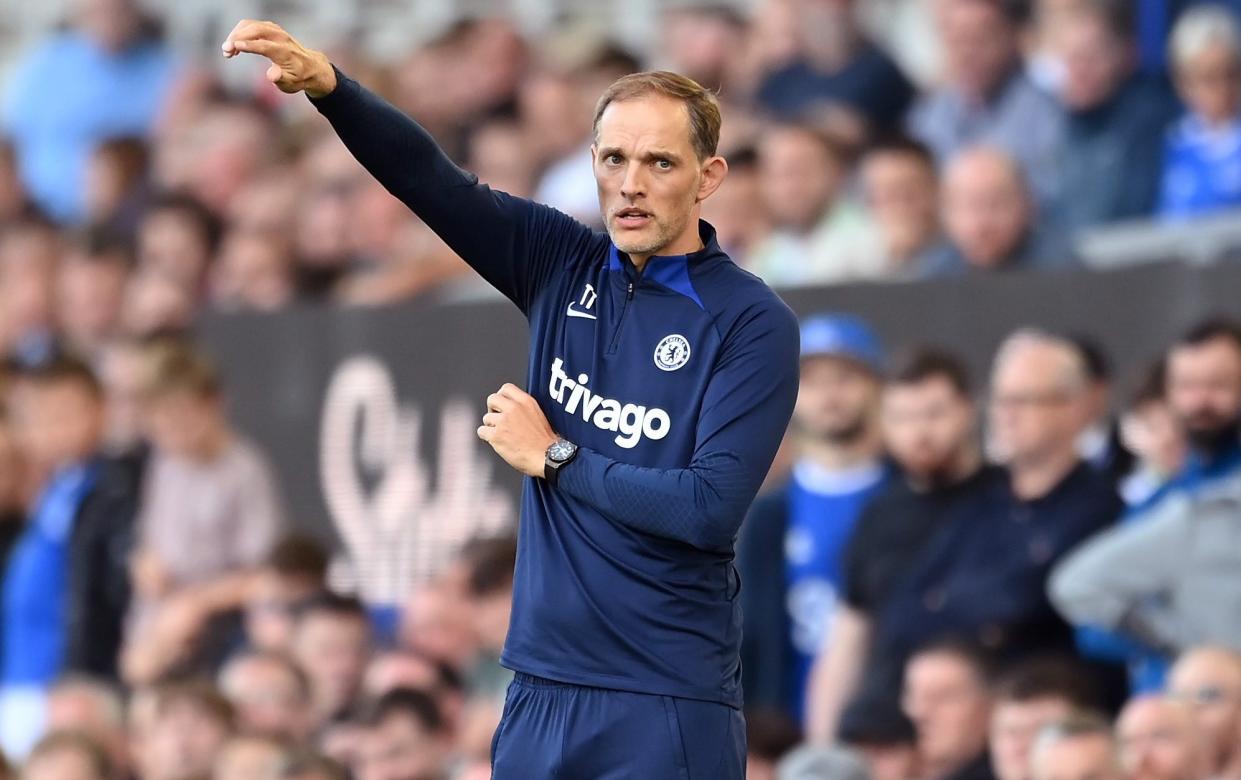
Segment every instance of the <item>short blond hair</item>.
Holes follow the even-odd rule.
[[[658,95],[678,100],[684,104],[688,113],[691,131],[691,142],[700,161],[716,155],[718,146],[722,117],[719,102],[714,93],[686,76],[667,71],[648,71],[623,76],[607,88],[597,103],[593,123],[593,132],[597,141],[599,124],[605,110],[613,103],[654,95]]]

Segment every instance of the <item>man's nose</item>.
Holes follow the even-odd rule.
[[[645,194],[645,180],[642,164],[635,161],[631,163],[627,166],[624,178],[622,182],[621,194],[628,199],[632,199]]]

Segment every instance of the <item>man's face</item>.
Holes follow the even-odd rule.
[[[998,86],[1016,62],[1017,52],[1016,32],[1012,25],[992,3],[978,0],[946,0],[939,14],[940,35],[945,48],[950,84],[976,99],[986,97]]]
[[[59,322],[70,336],[92,347],[99,341],[110,335],[118,324],[127,275],[123,261],[95,260],[79,256],[67,258],[59,268],[57,307]]]
[[[309,730],[308,703],[294,673],[282,664],[263,658],[247,658],[236,662],[237,666],[227,669],[223,677],[222,691],[236,709],[240,723],[254,733],[280,735],[290,739],[303,739]]]
[[[139,746],[140,774],[145,780],[182,780],[209,775],[214,759],[229,736],[226,726],[197,704],[187,701],[171,702],[150,725],[147,739]]]
[[[971,267],[993,269],[1002,266],[1018,246],[1028,231],[1030,222],[1030,206],[1022,182],[1010,166],[992,155],[978,154],[952,164],[943,185],[943,214],[946,232]]]
[[[1001,459],[1012,464],[1040,460],[1075,450],[1077,438],[1085,422],[1083,387],[1075,388],[1071,380],[1072,362],[1065,352],[1049,345],[1029,344],[1013,350],[997,363],[993,374],[990,404],[990,419],[993,442]]]
[[[949,477],[969,443],[974,425],[973,405],[962,397],[948,380],[942,377],[931,377],[915,384],[892,384],[884,391],[881,420],[888,451],[906,473],[914,479],[935,481]]]
[[[216,760],[212,780],[280,780],[285,756],[284,752],[277,743],[267,739],[251,738],[237,738],[225,745]]]
[[[815,356],[802,359],[799,391],[794,416],[798,428],[811,438],[834,444],[848,444],[869,433],[875,423],[880,389],[880,383],[871,372],[851,360],[828,356]]]
[[[293,631],[293,612],[298,603],[312,596],[320,589],[321,585],[310,577],[287,576],[270,569],[261,572],[256,579],[255,586],[245,607],[245,626],[248,642],[258,649],[282,653],[288,651]]]
[[[27,456],[39,466],[54,468],[81,461],[95,452],[102,437],[104,417],[102,403],[87,387],[78,381],[65,379],[56,381],[20,382],[13,398],[13,418],[15,434]]]
[[[922,754],[929,767],[938,769],[959,767],[974,759],[985,749],[991,703],[985,687],[965,661],[949,653],[931,653],[914,657],[907,665],[903,706],[907,715],[915,724]]]
[[[391,714],[369,731],[364,739],[357,767],[358,780],[438,780],[445,771],[445,748],[441,739],[428,731],[412,717],[404,714]]]
[[[1208,441],[1235,425],[1241,408],[1241,350],[1228,339],[1219,338],[1197,345],[1175,347],[1168,357],[1168,402],[1191,438],[1198,441]]]
[[[1032,769],[1032,780],[1123,780],[1115,752],[1115,747],[1111,739],[1104,735],[1086,735],[1059,740],[1040,750],[1034,758]]]
[[[656,254],[697,225],[690,225],[695,206],[705,196],[703,168],[693,148],[688,110],[681,102],[664,96],[652,96],[611,103],[601,117],[592,154],[602,216],[607,230],[617,248],[628,254],[645,255]]]
[[[1044,727],[1064,720],[1072,713],[1071,703],[1058,697],[1045,697],[1026,701],[1003,701],[996,704],[991,720],[991,744],[992,764],[997,780],[1031,780],[1030,767],[1030,753],[1038,734]]]
[[[905,780],[919,776],[919,765],[917,748],[914,744],[864,745],[853,746],[862,756],[870,773],[870,780]]]
[[[838,195],[843,182],[843,173],[839,163],[823,143],[804,130],[793,128],[780,128],[766,134],[759,146],[759,186],[767,210],[776,226],[803,233],[812,230],[823,219]]]
[[[1169,678],[1168,695],[1189,705],[1198,729],[1207,742],[1213,766],[1220,767],[1239,750],[1241,743],[1241,663],[1232,655],[1222,651],[1204,650],[1191,653],[1180,660],[1174,667]]]
[[[1173,701],[1159,697],[1149,697],[1130,702],[1122,712],[1117,724],[1117,733],[1123,767],[1129,780],[1204,780],[1207,774],[1205,755],[1200,736],[1196,734],[1191,716],[1185,708]]]
[[[1177,68],[1176,79],[1181,96],[1194,112],[1211,123],[1224,123],[1235,117],[1241,107],[1241,66],[1235,53],[1226,45],[1216,43],[1205,47]]]
[[[140,225],[138,236],[139,261],[142,267],[166,275],[185,287],[196,289],[200,283],[208,265],[210,251],[201,227],[189,213],[174,209],[163,209],[149,214]]]
[[[1131,57],[1126,45],[1107,29],[1102,20],[1091,14],[1074,14],[1060,32],[1059,49],[1065,68],[1065,75],[1061,89],[1061,101],[1071,110],[1086,110],[1102,104],[1114,93],[1131,67]]]
[[[866,158],[861,169],[862,186],[868,206],[886,234],[910,243],[927,240],[933,235],[937,223],[938,191],[935,171],[912,153],[880,152]]]
[[[104,780],[96,771],[89,758],[83,751],[66,747],[46,753],[28,762],[24,767],[20,776],[21,780]]]
[[[320,613],[312,613],[303,617],[294,634],[293,651],[296,660],[310,678],[312,688],[321,716],[332,716],[351,704],[360,689],[370,649],[370,630],[365,620],[351,616]]]

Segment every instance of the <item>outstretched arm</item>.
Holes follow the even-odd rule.
[[[406,115],[335,68],[324,53],[306,48],[279,26],[271,22],[244,20],[237,25],[222,46],[226,58],[247,52],[266,57],[272,63],[265,76],[285,93],[305,92],[364,168],[431,227],[449,246],[489,282],[526,311],[551,272],[582,252],[592,235],[589,229],[556,210],[493,190],[453,163],[424,128]]]

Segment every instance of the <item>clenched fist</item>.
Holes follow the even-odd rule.
[[[488,411],[482,418],[482,424],[478,429],[478,436],[489,444],[508,464],[528,476],[543,477],[547,448],[558,439],[535,398],[509,382],[486,399]]]
[[[262,55],[272,62],[265,76],[282,91],[290,94],[305,91],[311,98],[320,98],[330,93],[336,86],[335,72],[328,57],[322,52],[306,48],[281,27],[269,21],[241,20],[230,33],[222,46],[224,57],[231,58],[242,52]]]

